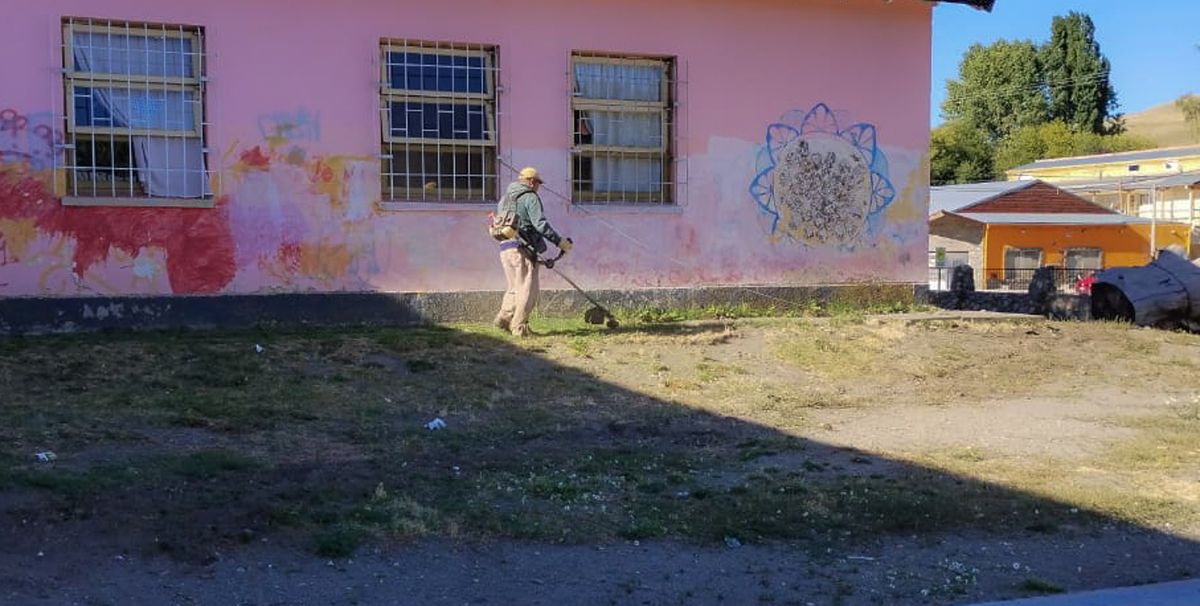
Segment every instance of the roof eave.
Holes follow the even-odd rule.
[[[990,13],[994,6],[995,0],[928,0],[931,1],[943,1],[949,3],[964,4]]]

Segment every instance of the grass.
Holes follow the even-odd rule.
[[[539,319],[535,327],[548,336],[518,342],[483,324],[397,329],[311,329],[61,336],[0,341],[0,444],[0,488],[29,491],[52,500],[50,509],[87,501],[97,511],[129,511],[151,519],[166,508],[242,530],[301,532],[322,557],[345,557],[369,541],[405,541],[421,537],[506,538],[575,543],[666,537],[721,545],[726,536],[750,543],[793,539],[820,551],[835,543],[892,534],[907,536],[971,530],[990,532],[1054,532],[1104,517],[1150,524],[1188,519],[1180,496],[1142,491],[1143,483],[1085,486],[1059,481],[1070,468],[1007,461],[975,448],[954,448],[888,471],[873,463],[887,455],[839,457],[822,447],[821,415],[886,414],[895,403],[977,405],[987,397],[1039,393],[1052,378],[1084,376],[1097,359],[1112,359],[1124,375],[1089,374],[1089,386],[1120,385],[1145,378],[1178,390],[1181,382],[1155,364],[1154,336],[1114,326],[1038,326],[1033,336],[1028,325],[913,325],[867,322],[861,310],[831,304],[814,311],[829,318],[753,318],[748,307],[640,312],[616,332],[575,321]],[[1169,417],[1126,421],[1142,437],[1115,447],[1097,465],[1149,484],[1194,465],[1196,410],[1188,400]],[[59,463],[39,466],[19,454],[50,447],[60,454]],[[1200,350],[1200,339],[1171,336],[1172,356]],[[155,538],[190,532],[212,539],[209,529],[153,528]],[[436,416],[448,426],[433,432],[423,425]],[[1066,502],[1100,513],[1072,513]],[[719,318],[718,322],[678,322],[696,317]]]
[[[174,457],[166,460],[166,466],[169,471],[180,476],[191,479],[214,479],[226,473],[246,470],[255,468],[257,464],[254,460],[238,452],[221,449],[207,450]]]
[[[1022,592],[1041,595],[1046,595],[1064,593],[1065,589],[1061,585],[1038,578],[1034,577],[1029,577],[1024,580],[1018,585],[1018,589]]]
[[[1172,404],[1169,414],[1146,417],[1130,417],[1119,420],[1120,424],[1138,431],[1135,438],[1113,445],[1108,451],[1108,461],[1112,466],[1127,469],[1145,471],[1178,471],[1195,467],[1200,461],[1200,392],[1185,402]]]

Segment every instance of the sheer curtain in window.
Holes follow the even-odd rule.
[[[606,63],[592,63],[577,61],[574,66],[577,96],[582,98],[606,100],[661,102],[663,70],[659,66]],[[663,142],[662,110],[638,111],[619,111],[589,110],[583,112],[584,127],[592,133],[592,144],[602,146],[617,146],[659,149]],[[598,155],[593,159],[593,189],[597,192],[656,192],[661,191],[662,159],[628,156],[617,153]]]
[[[102,33],[73,32],[72,47],[77,71],[125,76],[131,81],[123,84],[93,86],[91,90],[93,103],[98,103],[112,115],[114,128],[149,129],[180,132],[180,135],[130,135],[139,180],[150,196],[181,198],[203,197],[209,193],[205,171],[201,139],[183,134],[193,132],[197,102],[196,91],[189,89],[160,89],[135,86],[137,77],[193,77],[189,39],[168,37],[131,36]]]

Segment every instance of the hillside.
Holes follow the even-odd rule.
[[[1195,144],[1200,142],[1200,138],[1185,122],[1182,112],[1176,108],[1173,100],[1140,112],[1125,115],[1127,133],[1144,136],[1153,140],[1163,147]]]

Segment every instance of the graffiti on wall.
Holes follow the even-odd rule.
[[[47,170],[53,168],[55,152],[63,142],[62,133],[54,128],[52,113],[47,112],[25,115],[14,108],[0,110],[0,164],[27,164],[35,170]]]
[[[807,112],[792,111],[767,127],[766,142],[758,153],[756,169],[749,191],[765,220],[764,226],[774,243],[786,239],[812,246],[833,246],[850,249],[862,244],[875,232],[883,210],[893,201],[895,192],[889,177],[886,157],[877,144],[875,126],[859,122],[843,127],[837,115],[824,104],[819,104]]]
[[[291,111],[277,111],[261,114],[258,118],[258,125],[260,136],[270,144],[279,145],[284,143],[309,142],[315,142],[320,140],[320,112],[312,112],[304,108],[299,108]]]
[[[373,157],[310,154],[310,145],[318,142],[322,133],[319,113],[303,109],[264,113],[256,122],[263,138],[246,146],[231,144],[215,168],[213,208],[126,207],[64,205],[61,196],[64,176],[53,162],[65,138],[52,127],[51,114],[0,110],[0,284],[22,294],[90,294],[255,292],[264,290],[359,289],[368,287],[365,277],[380,271],[375,252],[379,190],[379,160]]]
[[[67,207],[53,194],[52,171],[35,171],[27,164],[0,166],[0,233],[5,243],[5,259],[10,263],[20,263],[38,274],[38,289],[49,292],[92,293],[141,292],[211,293],[220,291],[233,277],[232,237],[222,209]],[[117,275],[128,281],[113,282]]]

